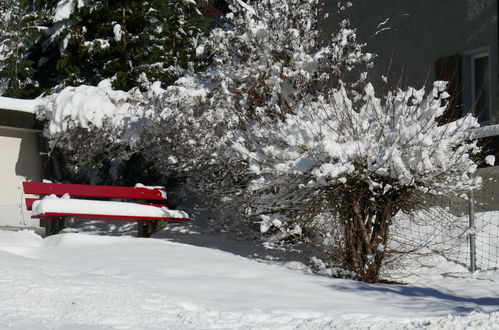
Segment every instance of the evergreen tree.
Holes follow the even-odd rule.
[[[176,0],[122,1],[99,0],[92,1],[62,0],[58,1],[28,1],[24,3],[24,9],[42,14],[36,18],[46,27],[43,34],[33,47],[29,58],[35,65],[33,79],[38,81],[42,91],[56,87],[60,88],[71,85],[75,86],[83,84],[95,85],[103,79],[112,79],[113,88],[127,90],[139,85],[139,78],[144,77],[151,81],[158,80],[167,85],[173,82],[183,71],[199,64],[196,51],[204,23],[194,1]]]
[[[31,95],[38,86],[37,82],[32,77],[34,73],[33,62],[30,58],[30,51],[31,47],[36,41],[40,35],[42,30],[37,24],[37,17],[25,9],[27,4],[22,1],[2,1],[0,4],[0,95],[15,97],[25,97]]]

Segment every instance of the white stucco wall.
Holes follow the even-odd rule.
[[[22,182],[26,180],[35,181],[40,181],[42,173],[42,161],[39,155],[37,134],[36,132],[3,127],[0,127],[0,226],[38,226],[39,220],[30,220],[30,212],[26,210],[22,186]]]

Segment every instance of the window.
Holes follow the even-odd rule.
[[[484,123],[490,121],[490,99],[491,95],[490,90],[490,77],[489,58],[488,54],[481,54],[479,55],[471,56],[471,96],[471,105],[472,113],[477,117],[479,122]]]

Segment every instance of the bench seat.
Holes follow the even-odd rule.
[[[51,195],[39,200],[34,201],[32,208],[32,218],[47,219],[57,217],[73,217],[77,220],[105,220],[130,221],[134,222],[141,221],[149,221],[160,220],[172,222],[173,221],[178,222],[190,220],[186,212],[171,210],[165,207],[160,207],[127,202],[105,201],[61,198]]]

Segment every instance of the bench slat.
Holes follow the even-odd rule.
[[[60,217],[73,217],[79,221],[120,221],[139,222],[148,221],[158,221],[179,222],[188,221],[188,218],[182,218],[160,217],[140,217],[128,216],[106,215],[84,214],[60,213],[47,212],[47,213],[32,216],[31,218],[36,219],[52,219]]]
[[[167,200],[166,195],[162,189],[158,188],[153,189],[138,187],[103,186],[72,184],[61,184],[37,182],[23,182],[23,189],[26,194],[51,195],[52,194],[59,196],[61,196],[67,193],[71,196],[84,197],[109,198],[139,199],[148,200]]]
[[[40,199],[37,198],[27,198],[25,199],[26,203],[26,206],[27,210],[31,211],[33,206],[33,203],[38,200]]]

